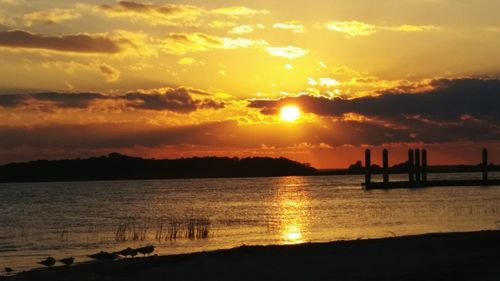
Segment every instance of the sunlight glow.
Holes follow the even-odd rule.
[[[278,208],[275,213],[279,216],[278,227],[281,239],[284,244],[293,244],[304,243],[308,238],[307,231],[310,220],[309,206],[309,199],[307,191],[303,187],[302,179],[295,177],[284,177],[280,182],[276,191],[276,199],[278,203]]]
[[[281,119],[287,122],[293,122],[295,121],[300,117],[301,113],[300,109],[296,106],[292,105],[287,105],[289,106],[285,106],[281,109],[280,114]]]
[[[283,240],[287,243],[296,244],[294,243],[299,243],[303,242],[302,237],[301,229],[299,224],[295,224],[291,223],[292,224],[287,225],[284,230],[283,233]]]

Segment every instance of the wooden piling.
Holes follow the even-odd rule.
[[[487,181],[488,179],[488,153],[487,149],[483,149],[482,154],[482,179],[483,181]]]
[[[383,159],[382,167],[383,181],[371,181],[371,175],[373,171],[371,169],[371,154],[369,149],[365,150],[365,183],[362,185],[367,189],[383,189],[406,188],[446,187],[452,187],[491,186],[500,186],[500,179],[488,179],[488,174],[490,167],[488,160],[488,153],[487,149],[482,149],[482,161],[480,165],[473,167],[466,167],[466,169],[459,167],[455,170],[449,172],[466,173],[473,171],[478,171],[481,165],[482,179],[428,179],[428,172],[440,172],[440,169],[432,169],[428,164],[428,155],[426,149],[409,149],[407,166],[409,181],[393,181],[389,182],[389,177],[391,172],[388,161],[389,153],[385,148],[382,155]],[[399,169],[395,169],[394,173],[399,172]]]
[[[416,182],[420,182],[421,180],[421,170],[420,164],[421,166],[420,157],[420,151],[419,149],[415,149],[415,180]]]
[[[414,153],[413,149],[409,149],[408,152],[408,170],[409,182],[413,182],[414,180]]]
[[[389,177],[388,164],[388,151],[389,150],[385,149],[383,151],[383,181],[384,183],[388,183],[389,181]]]
[[[371,180],[371,153],[369,149],[366,149],[365,152],[365,186],[367,186],[370,184]]]
[[[426,149],[423,149],[421,153],[422,153],[422,172],[421,177],[422,175],[422,180],[423,182],[427,182],[427,168],[428,164],[427,163],[427,153]]]

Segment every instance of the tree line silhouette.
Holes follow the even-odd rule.
[[[48,160],[40,160],[22,163],[13,163],[0,166],[0,182],[24,182],[47,181],[73,181],[106,180],[155,179],[184,178],[244,177],[286,176],[293,175],[313,175],[317,170],[309,165],[290,160],[286,158],[252,157],[247,158],[227,157],[198,157],[174,159],[164,159],[160,160],[126,156],[118,153],[112,153],[106,156],[84,159]]]

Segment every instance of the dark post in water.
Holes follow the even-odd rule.
[[[414,151],[411,149],[409,149],[408,152],[408,169],[409,181],[412,182],[414,181],[414,173],[413,169],[414,163]]]
[[[366,149],[365,152],[365,186],[367,186],[370,184],[371,180],[371,154],[369,149]]]
[[[426,149],[423,149],[421,153],[422,153],[422,180],[423,182],[427,182],[427,153]]]
[[[416,182],[420,182],[421,181],[420,172],[420,151],[421,150],[417,149],[415,151],[415,178]]]
[[[482,179],[483,181],[487,181],[488,179],[488,153],[487,149],[483,149],[482,154]]]
[[[388,164],[388,151],[389,150],[385,149],[383,151],[383,181],[384,183],[388,183],[389,181]]]

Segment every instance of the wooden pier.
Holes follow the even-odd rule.
[[[482,154],[482,160],[481,169],[482,175],[481,179],[474,180],[468,179],[436,180],[428,180],[428,157],[426,149],[409,149],[408,154],[407,170],[408,176],[408,181],[389,181],[389,176],[391,173],[389,167],[389,153],[387,149],[384,149],[382,153],[382,182],[376,182],[372,181],[372,173],[371,151],[366,148],[365,155],[365,182],[361,185],[366,189],[385,189],[408,188],[423,188],[428,187],[457,186],[487,186],[500,185],[500,179],[489,179],[488,176],[489,169],[488,160],[488,153],[487,149],[483,149]]]

